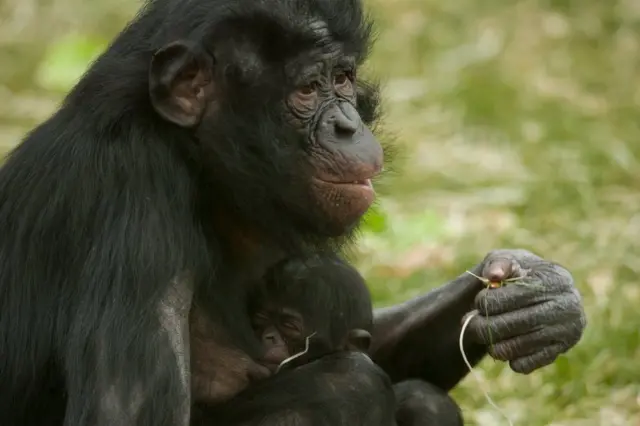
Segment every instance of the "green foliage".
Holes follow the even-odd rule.
[[[363,220],[362,231],[371,233],[376,234],[383,233],[387,229],[388,225],[388,220],[387,215],[376,206],[374,206],[368,211]]]
[[[54,41],[49,47],[47,54],[43,60],[37,74],[37,84],[45,89],[60,92],[67,92],[79,79],[85,71],[88,64],[96,58],[105,48],[107,44],[103,39],[97,37],[84,34],[71,34]]]

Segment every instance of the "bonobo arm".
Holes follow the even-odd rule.
[[[475,296],[483,289],[483,284],[471,275],[466,273],[452,281],[423,295],[395,306],[376,310],[374,314],[374,326],[371,352],[373,360],[384,369],[394,383],[411,378],[420,378],[445,390],[453,388],[468,372],[459,350],[458,342],[463,316],[474,308]],[[486,346],[465,339],[465,349],[467,357],[472,364],[479,362],[486,353]],[[470,271],[478,275],[482,273],[482,263]]]
[[[465,352],[471,364],[476,364],[486,352],[486,347],[494,359],[508,362],[513,371],[526,374],[550,364],[561,354],[573,347],[580,339],[586,326],[586,319],[580,295],[568,270],[553,262],[549,262],[530,252],[519,249],[491,251],[480,265],[471,270],[475,275],[487,278],[492,282],[514,279],[497,288],[485,288],[480,280],[466,273],[449,283],[422,296],[394,307],[375,312],[372,351],[373,359],[388,373],[394,382],[409,378],[420,378],[449,391],[468,373],[458,347],[459,335],[464,316],[473,310],[476,315],[470,318],[465,340]]]

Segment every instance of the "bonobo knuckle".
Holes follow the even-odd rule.
[[[488,259],[499,258],[514,258],[517,260],[521,260],[527,258],[537,258],[539,257],[527,250],[523,249],[502,248],[498,249],[491,250],[488,254],[486,258]]]
[[[526,361],[519,360],[515,361],[511,361],[509,364],[511,369],[515,372],[524,375],[528,375],[534,371],[536,369],[534,365],[529,361]]]

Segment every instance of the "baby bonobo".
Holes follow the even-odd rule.
[[[363,278],[356,269],[336,256],[323,256],[304,263],[289,261],[274,269],[266,281],[251,298],[249,307],[254,329],[263,342],[264,356],[260,362],[274,372],[284,369],[293,369],[329,354],[341,351],[356,351],[367,352],[371,343],[372,317],[372,304],[370,292]],[[462,415],[457,404],[444,391],[419,380],[407,380],[393,386],[397,402],[396,419],[398,426],[456,426],[463,425]]]
[[[283,368],[290,368],[310,362],[327,354],[342,351],[355,351],[368,352],[371,340],[371,331],[373,321],[371,296],[364,280],[354,268],[335,256],[325,256],[301,263],[289,261],[274,269],[264,284],[251,296],[249,309],[254,329],[263,343],[264,351],[262,363],[273,371]]]
[[[368,407],[365,392],[368,379],[352,385],[359,390],[357,395],[342,394],[337,395],[331,390],[333,381],[341,376],[333,369],[328,369],[324,374],[309,376],[303,389],[288,380],[292,373],[304,376],[308,367],[313,364],[320,365],[336,356],[348,356],[351,351],[367,352],[371,343],[373,309],[370,292],[362,276],[350,265],[334,255],[324,255],[303,261],[289,260],[272,269],[266,279],[255,287],[249,296],[248,311],[254,331],[263,343],[263,355],[257,362],[271,371],[272,377],[252,382],[239,394],[223,403],[199,405],[191,426],[233,426],[238,425],[255,426],[262,423],[248,420],[248,413],[268,415],[270,404],[279,402],[278,395],[267,391],[275,387],[285,393],[313,395],[312,405],[325,406],[328,398],[337,398],[337,403],[353,401],[363,395],[361,403],[365,413],[357,412],[346,424],[344,419],[324,419],[326,424],[340,424],[367,425],[382,421],[375,407]],[[459,408],[446,392],[420,380],[407,380],[393,385],[395,413],[389,424],[401,426],[462,426],[463,422]],[[290,401],[289,415],[294,417],[276,424],[306,425],[319,423],[308,423],[304,413],[309,405],[295,398]],[[327,415],[338,415],[332,411],[327,411]]]

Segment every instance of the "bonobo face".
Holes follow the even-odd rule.
[[[355,58],[343,55],[339,49],[318,55],[320,59],[312,65],[304,67],[298,75],[299,86],[288,96],[286,106],[292,117],[292,124],[301,130],[307,139],[310,162],[315,169],[312,181],[313,188],[323,210],[341,229],[356,221],[367,211],[374,199],[374,192],[371,180],[381,171],[383,160],[382,148],[368,128],[363,122],[356,108],[357,100]]]
[[[288,357],[304,348],[305,332],[304,321],[301,315],[297,311],[288,309],[279,309],[273,306],[265,306],[252,315],[252,325],[258,338],[262,341],[264,352],[263,360],[267,367],[273,370]]]
[[[328,336],[327,330],[318,329],[314,330],[307,321],[305,328],[305,320],[299,311],[291,308],[278,306],[278,304],[266,303],[263,307],[253,314],[251,320],[256,336],[262,341],[264,352],[262,362],[273,371],[284,361],[291,356],[304,351],[307,338],[310,338],[309,352],[297,360],[297,366],[325,353],[348,350],[365,352],[369,350],[371,339],[370,333],[362,329],[352,329],[335,341]]]
[[[371,180],[382,170],[383,150],[362,118],[370,124],[376,119],[377,87],[358,80],[357,68],[367,56],[370,29],[357,3],[346,2],[330,6],[324,1],[298,0],[301,14],[286,14],[286,21],[275,10],[284,5],[277,0],[248,3],[243,6],[256,10],[252,13],[231,15],[226,19],[220,18],[206,30],[206,38],[176,41],[156,50],[151,61],[149,77],[151,105],[164,120],[183,128],[181,141],[187,140],[199,149],[189,157],[201,162],[208,181],[206,189],[216,193],[215,205],[224,207],[227,214],[248,222],[264,234],[272,234],[287,242],[322,243],[324,239],[348,235],[375,199]]]

